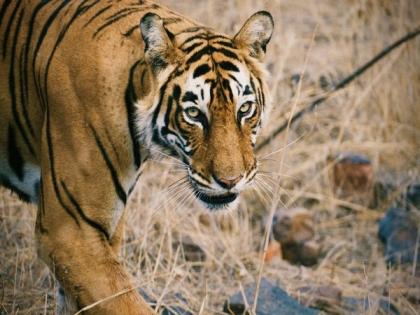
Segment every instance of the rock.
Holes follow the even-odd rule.
[[[420,251],[420,247],[417,243],[417,228],[403,229],[405,228],[399,228],[393,232],[387,241],[386,246],[386,256],[387,262],[392,264],[403,263],[413,263],[415,256],[415,252],[416,244]],[[416,262],[419,264],[420,260]]]
[[[415,258],[415,253],[416,245],[420,251],[420,244],[417,243],[419,223],[416,222],[411,216],[409,212],[403,209],[394,207],[389,209],[383,219],[380,221],[378,235],[380,239],[384,242],[386,247],[385,252],[387,262],[391,264],[402,263],[412,263]],[[419,260],[417,260],[417,264],[420,264]]]
[[[418,184],[413,184],[408,186],[405,196],[405,200],[412,205],[418,209],[420,209],[420,183],[416,183]]]
[[[385,243],[394,231],[399,227],[407,225],[411,225],[414,224],[407,219],[407,211],[401,208],[391,207],[386,213],[384,217],[380,220],[379,225],[378,235],[381,240]]]
[[[301,208],[294,208],[290,209],[279,209],[275,214],[273,220],[272,230],[275,239],[282,244],[294,243],[295,244],[302,243],[313,239],[315,235],[314,228],[314,224],[313,219],[311,213],[307,209]]]
[[[256,315],[272,315],[276,314],[299,315],[312,315],[319,314],[319,311],[301,305],[298,301],[289,296],[284,290],[279,287],[274,285],[264,278],[261,281],[257,304]],[[237,292],[225,303],[224,312],[234,315],[250,314],[250,311],[246,309],[246,304],[243,299],[242,292]],[[244,289],[246,300],[249,306],[253,304],[255,293],[256,283],[254,283]]]
[[[342,301],[342,292],[339,288],[332,286],[306,286],[298,289],[300,301],[305,305],[314,307],[325,310],[332,306],[340,306]]]
[[[349,297],[344,297],[342,300],[342,306],[348,313],[353,314],[363,314],[367,312],[372,312],[372,301],[366,300],[368,299]],[[381,310],[380,314],[384,313],[388,315],[398,315],[400,314],[397,308],[391,303],[386,299],[380,299],[378,302],[378,309]]]
[[[371,202],[373,194],[373,179],[374,175],[373,168],[369,159],[362,155],[350,153],[342,153],[332,160],[334,164],[332,170],[332,177],[333,189],[338,197],[348,199],[352,201],[364,204],[368,204]]]
[[[186,307],[181,305],[187,305],[187,303],[185,299],[181,294],[177,293],[176,293],[169,297],[170,300],[176,300],[177,302],[172,304],[168,306],[163,306],[158,309],[158,314],[165,315],[193,315],[193,314],[184,308]],[[144,299],[152,308],[156,307],[156,300],[150,297],[150,295],[145,291],[141,289],[138,290],[139,293]]]
[[[305,242],[294,244],[288,244],[282,245],[282,257],[286,260],[293,264],[300,264],[306,266],[311,266],[316,264],[320,255],[320,246],[316,242],[312,241],[307,241],[309,242]]]
[[[282,255],[284,259],[294,264],[301,264],[307,266],[316,264],[320,253],[320,246],[313,240],[315,236],[314,225],[313,218],[309,211],[303,208],[293,208],[291,209],[279,209],[275,215],[273,221],[272,231],[275,239],[281,244]]]

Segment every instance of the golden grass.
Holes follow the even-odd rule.
[[[127,217],[126,240],[123,249],[124,263],[144,289],[160,304],[173,304],[175,292],[182,294],[194,314],[220,314],[225,298],[257,279],[259,273],[279,284],[292,295],[299,297],[298,288],[310,285],[332,285],[341,289],[344,295],[365,298],[370,308],[357,314],[380,314],[378,303],[380,298],[387,298],[398,307],[402,314],[418,314],[420,306],[420,281],[414,277],[410,266],[387,269],[383,256],[383,247],[377,237],[377,222],[389,205],[386,201],[374,209],[339,199],[333,195],[328,178],[329,167],[326,162],[329,155],[345,151],[361,152],[371,159],[378,178],[394,183],[402,189],[409,183],[420,179],[420,37],[399,48],[347,88],[337,93],[324,104],[277,138],[259,155],[263,156],[278,150],[262,162],[262,168],[271,174],[274,180],[281,179],[274,207],[309,206],[315,217],[317,238],[323,248],[322,260],[313,268],[293,266],[284,261],[274,260],[261,268],[264,228],[272,201],[272,190],[275,184],[269,177],[256,189],[246,193],[237,212],[212,216],[207,227],[200,223],[200,213],[181,186],[161,192],[183,175],[174,170],[173,160],[150,162],[130,202]],[[280,0],[262,1],[240,0],[184,1],[164,0],[164,4],[216,29],[233,34],[250,14],[259,9],[266,9],[273,13],[276,23],[276,31],[268,49],[267,63],[271,74],[270,85],[273,92],[274,110],[263,137],[289,117],[291,112],[308,105],[311,100],[325,92],[319,84],[322,75],[330,85],[338,81],[393,41],[419,25],[420,9],[416,0],[352,0],[334,1]],[[47,268],[37,259],[33,233],[36,208],[20,203],[2,188],[0,195],[0,314],[54,314],[54,281]],[[188,262],[181,248],[174,246],[180,239],[191,239],[204,250],[207,258],[204,262]],[[300,91],[290,77],[303,72]],[[161,202],[171,197],[173,202]]]

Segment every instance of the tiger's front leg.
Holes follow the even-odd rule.
[[[130,276],[123,268],[117,255],[122,232],[122,212],[124,208],[126,187],[123,183],[124,168],[124,163],[111,153],[105,144],[106,138],[101,131],[80,127],[76,138],[72,136],[63,141],[62,127],[53,128],[47,118],[43,133],[42,154],[42,182],[40,194],[40,201],[36,227],[39,255],[48,265],[60,283],[66,295],[75,303],[78,310],[92,306],[82,314],[111,315],[115,314],[134,315],[148,315],[154,313],[140,296]],[[72,144],[80,138],[83,140],[83,146]]]
[[[55,314],[62,315],[73,315],[79,311],[78,303],[68,294],[66,294],[64,290],[58,281],[56,281],[55,296],[56,297]],[[124,221],[122,217],[120,221],[116,230],[113,235],[111,244],[113,248],[114,252],[117,256],[120,254],[120,249],[123,237],[124,225]]]

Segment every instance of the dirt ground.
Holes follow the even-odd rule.
[[[412,265],[399,265],[388,269],[384,257],[384,247],[377,237],[378,221],[396,198],[410,184],[420,180],[420,36],[397,49],[343,90],[333,94],[331,98],[275,139],[257,155],[262,156],[261,167],[266,173],[255,187],[245,194],[237,211],[210,217],[195,207],[182,187],[174,191],[167,188],[184,175],[175,170],[172,160],[150,161],[129,203],[123,257],[125,265],[133,274],[141,287],[161,305],[172,305],[176,299],[194,314],[221,314],[226,298],[257,279],[260,271],[264,227],[271,208],[307,207],[314,216],[315,240],[323,249],[318,263],[311,267],[297,266],[278,258],[264,264],[261,274],[279,285],[295,298],[300,299],[299,289],[308,286],[326,286],[338,288],[344,296],[363,300],[368,307],[350,312],[356,314],[388,314],[380,306],[381,298],[389,301],[403,314],[420,314],[420,280]],[[275,33],[268,47],[267,66],[271,76],[269,81],[272,92],[273,112],[261,138],[265,138],[292,113],[304,107],[392,42],[419,26],[420,6],[418,0],[272,0],[268,1],[234,0],[163,0],[159,2],[187,16],[228,34],[235,34],[247,17],[257,10],[266,9],[274,15],[276,26]],[[5,189],[0,189],[0,314],[53,314],[55,305],[54,280],[46,267],[37,257],[33,234],[36,208],[22,203]],[[370,159],[375,173],[375,179],[395,187],[394,193],[375,205],[338,198],[332,191],[328,158],[342,152],[353,152],[365,155]],[[205,256],[204,260],[191,258],[191,250],[177,246],[182,239],[200,247]],[[345,314],[349,313],[332,302],[323,308],[327,314]]]

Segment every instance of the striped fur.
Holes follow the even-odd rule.
[[[258,132],[270,108],[270,104],[262,62],[273,28],[272,17],[266,12],[258,12],[250,18],[233,38],[216,32],[150,1],[62,0],[1,0],[0,5],[0,77],[4,78],[0,86],[0,184],[16,192],[22,199],[39,205],[36,228],[40,256],[54,272],[76,310],[131,286],[131,279],[118,262],[118,254],[123,228],[124,207],[137,180],[140,167],[149,155],[158,150],[167,152],[185,163],[192,189],[200,202],[210,210],[228,207],[255,176],[257,163],[253,151]],[[91,309],[85,314],[151,314],[150,309],[133,290],[126,294]]]

